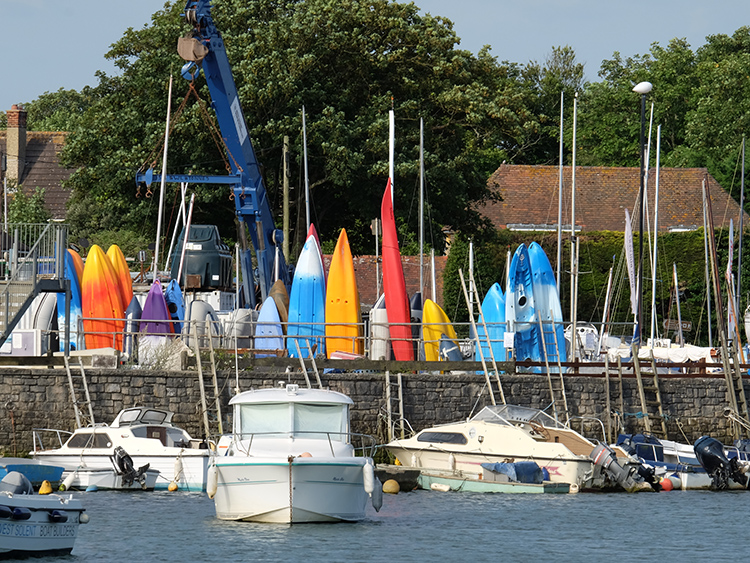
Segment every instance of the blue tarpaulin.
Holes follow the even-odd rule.
[[[516,482],[534,484],[542,484],[544,479],[544,473],[537,463],[532,461],[525,461],[523,462],[505,463],[501,462],[497,463],[481,463],[483,468],[496,473],[500,473],[508,476],[511,481]]]

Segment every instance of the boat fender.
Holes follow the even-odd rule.
[[[85,524],[89,522],[90,520],[90,518],[88,514],[82,512],[79,516],[79,523],[81,524]]]
[[[448,457],[449,468],[452,472],[456,470],[456,460],[455,456],[452,452]]]
[[[378,512],[382,506],[383,502],[383,490],[382,485],[377,477],[375,477],[375,486],[371,498],[372,505],[376,512]]]
[[[70,473],[64,480],[61,484],[59,488],[60,491],[65,491],[70,489],[75,479],[77,474],[77,470]]]
[[[398,494],[400,491],[400,486],[397,480],[393,479],[388,479],[382,486],[382,491],[387,494]]]
[[[59,523],[63,523],[68,521],[68,513],[63,510],[53,510],[49,512],[48,517],[50,522]]]
[[[174,471],[174,475],[173,482],[178,483],[182,477],[183,469],[183,464],[182,459],[180,454],[175,458]]]
[[[13,507],[12,520],[28,520],[31,516],[31,510],[25,507]]]
[[[411,466],[413,467],[417,467],[417,459],[416,454],[412,454],[411,457]]]
[[[49,481],[47,480],[43,480],[43,481],[38,492],[41,495],[47,495],[52,493],[52,487]]]
[[[85,492],[97,492],[98,490],[98,486],[94,484],[93,484],[86,487]]]
[[[364,489],[371,498],[375,487],[375,483],[374,468],[370,461],[368,460],[363,467],[363,477]]]
[[[213,464],[208,468],[207,483],[207,487],[206,487],[208,498],[213,499],[216,494],[218,486],[218,470],[215,464]]]
[[[12,511],[8,506],[0,505],[0,518],[10,518],[12,515]]]
[[[569,492],[570,494],[574,494],[578,493],[580,489],[578,484],[574,483],[573,483],[571,484],[570,485]]]
[[[430,486],[431,490],[442,492],[446,492],[450,491],[450,486],[446,484],[440,483],[432,483]]]

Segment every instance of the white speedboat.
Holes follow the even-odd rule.
[[[79,524],[88,522],[88,516],[79,500],[54,494],[46,495],[34,495],[30,482],[19,472],[9,472],[0,482],[0,558],[16,558],[60,554],[68,554],[72,551],[78,532]]]
[[[423,430],[411,438],[392,441],[384,447],[403,465],[436,470],[455,471],[478,474],[482,473],[481,463],[504,462],[534,461],[546,472],[545,479],[555,483],[567,483],[574,487],[590,487],[593,470],[590,454],[595,447],[594,443],[570,428],[563,425],[542,411],[533,408],[511,405],[486,406],[473,417],[465,421],[441,425]]]
[[[172,424],[173,413],[162,409],[146,407],[135,407],[122,410],[110,425],[103,424],[77,429],[72,433],[56,430],[34,429],[34,451],[30,452],[32,457],[65,467],[63,482],[67,487],[86,488],[86,479],[96,479],[98,488],[143,488],[168,489],[172,483],[180,490],[191,491],[205,491],[210,444],[203,440],[194,439],[184,430]],[[124,486],[119,475],[142,471],[143,483],[139,478],[132,483],[128,477]],[[49,433],[53,433],[56,442],[53,450],[48,448]],[[154,471],[159,471],[153,487],[149,487]],[[119,454],[118,448],[122,449],[124,455]]]
[[[379,509],[382,502],[382,489],[374,474],[372,456],[375,446],[374,437],[350,433],[350,398],[340,393],[328,390],[300,389],[298,385],[289,384],[284,388],[253,390],[241,393],[230,400],[233,410],[233,432],[225,449],[220,441],[219,450],[226,453],[214,457],[209,472],[208,495],[214,498],[217,518],[227,520],[284,523],[354,521],[365,519],[366,507],[371,498],[375,508]],[[353,441],[361,442],[363,456],[357,458]]]

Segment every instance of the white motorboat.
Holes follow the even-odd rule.
[[[372,455],[376,444],[373,436],[350,433],[350,398],[340,393],[328,390],[300,389],[298,385],[289,384],[284,388],[253,390],[240,393],[229,402],[233,409],[233,434],[220,442],[219,450],[226,453],[214,457],[209,472],[208,495],[214,498],[217,518],[227,520],[284,523],[356,521],[366,518],[366,505],[370,499],[377,511],[382,503],[382,488],[375,476]],[[361,441],[362,457],[356,457],[354,440]],[[226,439],[230,443],[223,449]]]
[[[64,467],[63,482],[67,488],[87,488],[86,480],[100,488],[141,488],[168,489],[172,483],[180,490],[191,491],[205,491],[210,444],[203,440],[194,439],[184,430],[172,424],[173,413],[162,409],[146,407],[133,407],[122,410],[110,425],[102,424],[77,429],[72,433],[56,430],[34,429],[34,450],[30,453],[33,458],[47,461]],[[54,450],[46,447],[51,432],[55,441]],[[129,475],[133,472],[137,473],[142,470],[140,476],[131,483]],[[153,480],[155,470],[160,475]]]
[[[74,546],[80,524],[88,522],[88,516],[79,500],[54,494],[46,495],[35,495],[28,479],[18,472],[9,472],[0,482],[0,554],[1,558],[65,554],[70,554]]]
[[[512,405],[486,406],[473,417],[465,421],[445,424],[423,430],[410,438],[391,441],[384,448],[395,456],[402,465],[435,470],[456,471],[478,474],[482,473],[481,463],[534,461],[549,475],[544,478],[554,483],[567,483],[580,488],[593,486],[591,453],[596,446],[593,442],[538,409]]]

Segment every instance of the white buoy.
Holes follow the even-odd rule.
[[[571,484],[569,489],[569,493],[574,494],[578,493],[580,489],[578,485],[574,483],[572,484]]]
[[[363,467],[363,476],[364,488],[367,493],[372,497],[373,492],[375,488],[375,483],[374,468],[372,464],[368,461]]]
[[[213,464],[208,468],[207,483],[207,493],[209,498],[213,499],[216,494],[218,485],[218,470],[215,464]]]
[[[431,489],[432,490],[442,492],[446,492],[450,491],[450,486],[446,484],[438,483],[432,483],[430,487]]]
[[[372,494],[371,495],[371,500],[373,508],[378,512],[382,506],[383,502],[383,490],[382,485],[377,477],[375,477],[375,486]]]

